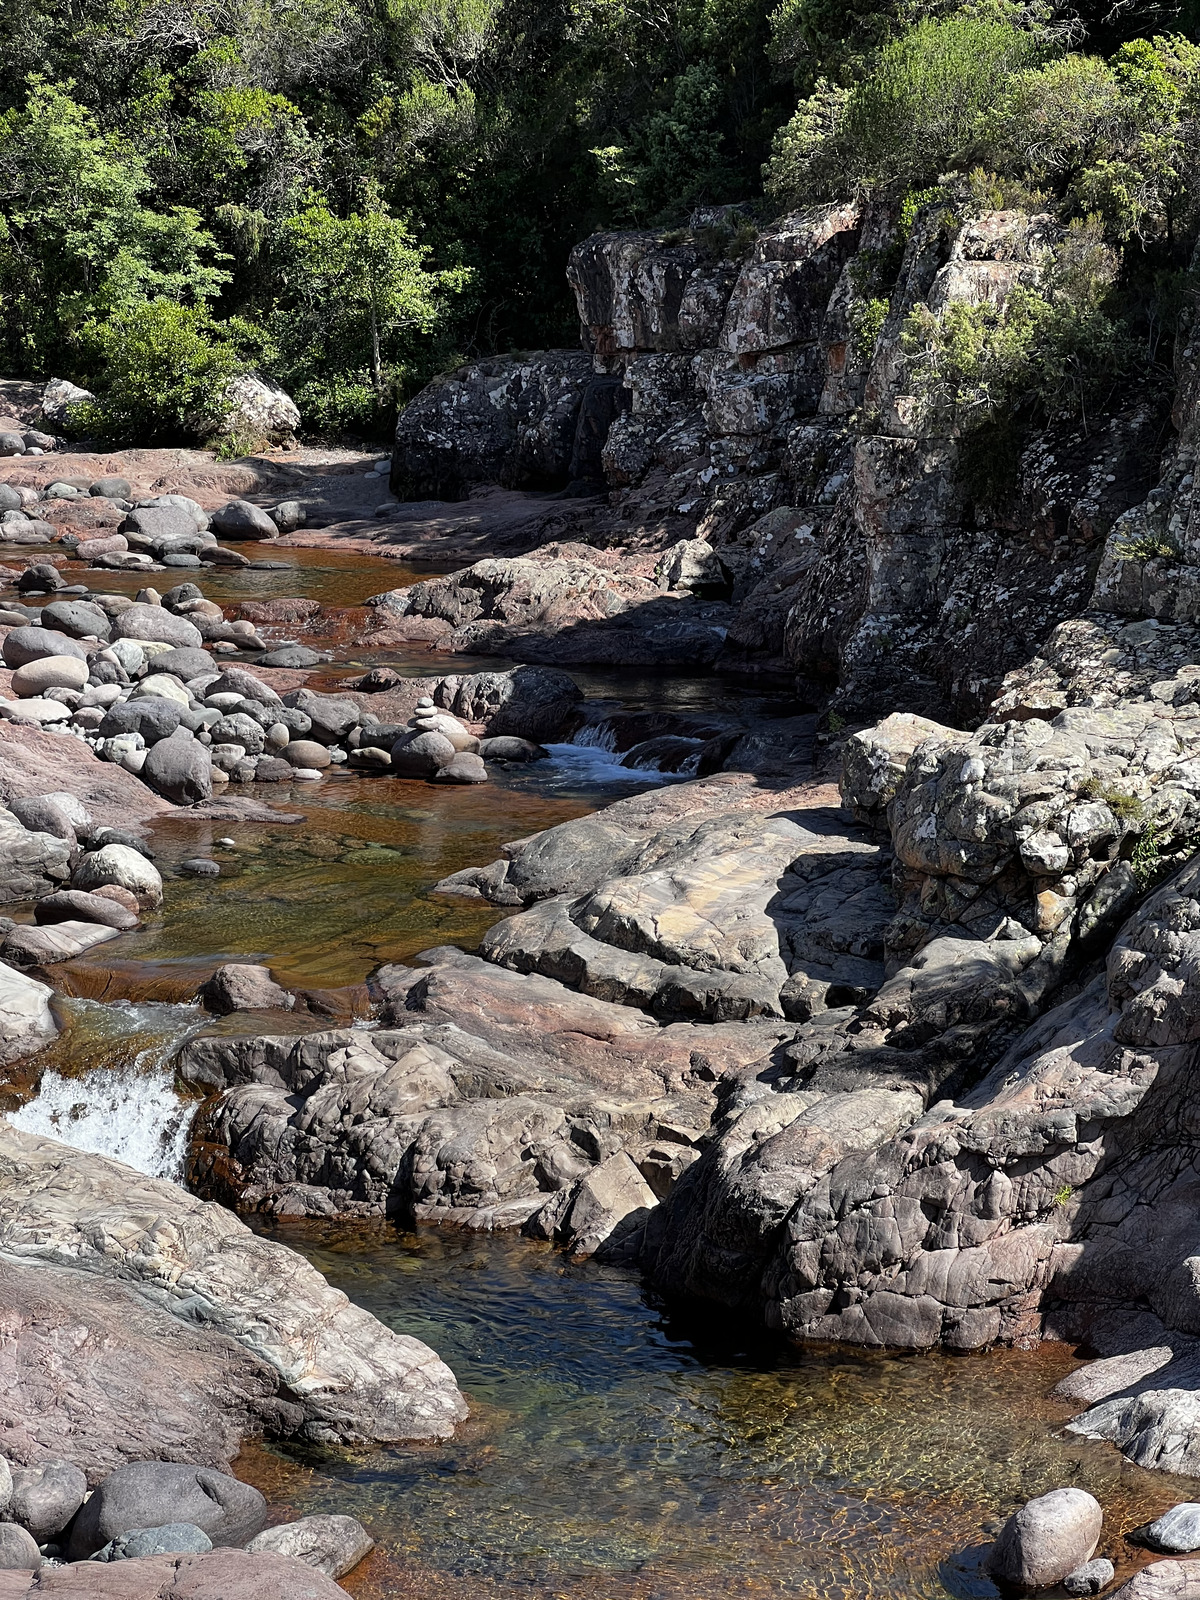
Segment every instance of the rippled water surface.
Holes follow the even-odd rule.
[[[879,1356],[845,1349],[802,1353],[774,1343],[729,1340],[712,1312],[695,1322],[671,1320],[648,1304],[633,1276],[592,1264],[572,1265],[552,1250],[509,1237],[306,1223],[280,1225],[272,1235],[304,1252],[333,1282],[395,1329],[426,1339],[450,1363],[471,1403],[472,1418],[451,1443],[355,1456],[256,1449],[241,1456],[237,1468],[294,1513],[338,1510],[363,1519],[382,1548],[347,1584],[363,1600],[413,1596],[462,1600],[621,1600],[776,1595],[828,1600],[899,1600],[995,1594],[979,1568],[980,1548],[1015,1503],[1052,1487],[1077,1483],[1099,1496],[1107,1517],[1103,1548],[1125,1571],[1142,1558],[1119,1535],[1187,1495],[1187,1484],[1134,1468],[1111,1449],[1061,1433],[1069,1408],[1047,1398],[1055,1382],[1077,1363],[1061,1345],[972,1356]]]

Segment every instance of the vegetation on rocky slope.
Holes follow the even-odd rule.
[[[1010,201],[1054,212],[1073,242],[1049,291],[1015,298],[1003,315],[963,307],[948,326],[911,325],[939,395],[972,409],[1015,394],[1080,411],[1103,385],[1169,360],[1174,329],[1191,299],[1187,269],[1196,213],[1200,64],[1195,3],[1066,9],[1037,0],[780,0],[690,0],[671,8],[614,0],[269,0],[247,6],[179,0],[24,0],[0,44],[0,338],[10,374],[68,375],[113,398],[88,420],[114,437],[204,435],[224,373],[253,366],[293,391],[310,427],[378,428],[415,386],[466,353],[575,341],[563,267],[569,245],[593,227],[687,228],[695,208],[737,202],[747,216],[715,214],[700,233],[715,252],[736,252],[756,215],[857,191],[890,197],[907,214],[943,191],[949,212]]]

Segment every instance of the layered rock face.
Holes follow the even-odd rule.
[[[14,1338],[18,1388],[8,1398],[22,1416],[21,1395],[38,1396],[51,1414],[41,1435],[35,1428],[25,1450],[30,1463],[57,1433],[67,1454],[72,1412],[85,1422],[101,1457],[112,1455],[113,1388],[129,1373],[139,1345],[159,1364],[178,1346],[180,1373],[196,1379],[161,1416],[129,1424],[129,1450],[139,1452],[138,1426],[180,1448],[216,1422],[215,1437],[203,1450],[217,1453],[249,1416],[280,1431],[333,1443],[445,1437],[467,1411],[450,1370],[419,1340],[393,1333],[330,1287],[316,1270],[290,1250],[253,1234],[229,1212],[115,1162],[18,1131],[0,1120],[0,1276]],[[63,1339],[52,1307],[58,1302],[107,1330],[110,1344],[123,1326],[120,1343],[54,1380],[53,1347]],[[51,1310],[22,1330],[20,1307],[43,1280]],[[207,1390],[204,1372],[223,1359],[236,1381]],[[171,1318],[206,1332],[194,1340],[162,1333]],[[96,1461],[78,1463],[93,1472]]]
[[[624,551],[626,578],[650,578],[675,598],[674,636],[632,657],[606,653],[616,611],[631,613],[621,644],[660,625],[652,593],[634,599],[609,577],[492,570],[520,563],[484,563],[452,579],[410,590],[412,614],[446,621],[450,648],[490,648],[562,663],[628,659],[790,667],[811,692],[835,691],[834,710],[857,719],[905,708],[956,721],[980,720],[1006,672],[1035,655],[1051,626],[1083,610],[1103,550],[1105,589],[1141,590],[1127,551],[1139,542],[1129,516],[1155,482],[1163,419],[1148,404],[1031,435],[993,509],[967,488],[956,424],[927,399],[919,361],[907,354],[901,331],[917,305],[938,317],[954,304],[1002,306],[1015,287],[1038,285],[1059,240],[1051,218],[1009,210],[950,218],[943,204],[922,211],[907,236],[887,206],[833,205],[782,218],[760,233],[699,213],[686,235],[600,233],[576,246],[568,266],[591,366],[547,386],[536,358],[502,358],[456,374],[422,394],[400,417],[392,483],[408,494],[459,493],[466,481],[537,482],[525,439],[559,436],[557,483],[587,476],[568,461],[580,429],[598,439],[606,498],[574,513],[579,540]],[[1158,499],[1162,519],[1186,517],[1169,485]],[[585,398],[602,382],[617,394],[589,413]],[[1173,581],[1152,560],[1150,582],[1165,596]],[[591,594],[607,607],[607,625],[592,626]],[[659,558],[653,572],[635,569],[640,552]],[[555,373],[566,373],[569,353],[555,353]],[[1188,477],[1182,455],[1170,484]]]

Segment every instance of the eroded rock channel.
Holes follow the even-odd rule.
[[[278,452],[223,466],[202,453],[54,451],[7,466],[0,626],[0,1060],[0,1285],[5,1326],[0,1565],[64,1596],[81,1561],[157,1562],[154,1593],[294,1593],[297,1571],[374,1594],[706,1593],[733,1561],[755,1584],[797,1594],[981,1594],[991,1582],[1200,1586],[1178,1512],[1199,1469],[1200,1293],[1194,1202],[1200,748],[1191,536],[1198,351],[1187,352],[1165,455],[1136,408],[1088,438],[1032,442],[1014,527],[984,527],[954,488],[955,439],[915,402],[911,372],[886,326],[869,361],[845,336],[855,260],[888,220],[853,205],[781,220],[736,264],[643,234],[587,240],[570,266],[589,347],[461,368],[404,411],[388,473],[349,453]],[[1039,220],[1008,212],[911,231],[896,286],[905,304],[996,292],[1042,270]],[[1177,1572],[1133,1576],[1151,1548],[1183,1558]],[[1146,526],[1170,531],[1178,560],[1148,554]],[[1036,1554],[1041,1517],[1072,1561]]]

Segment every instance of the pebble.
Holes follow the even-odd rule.
[[[219,876],[221,870],[219,864],[211,859],[203,858],[193,858],[181,863],[179,869],[184,875],[199,877],[214,877]]]

